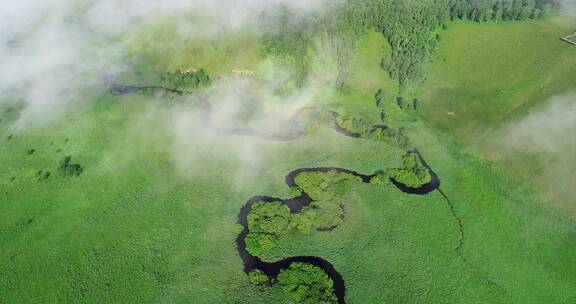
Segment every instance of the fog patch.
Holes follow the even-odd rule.
[[[207,122],[221,130],[229,130],[247,128],[271,134],[285,134],[292,131],[291,119],[299,108],[318,105],[321,98],[330,98],[334,92],[332,84],[337,76],[333,71],[322,69],[315,69],[310,72],[309,76],[302,87],[285,91],[274,77],[263,76],[258,78],[230,76],[217,80],[209,87],[199,91],[188,97],[184,104],[174,106],[171,121],[171,131],[174,139],[171,151],[172,159],[181,175],[190,178],[196,178],[206,173],[205,168],[235,168],[231,171],[220,173],[232,176],[234,183],[228,186],[241,188],[245,185],[249,185],[266,164],[269,158],[276,158],[282,146],[290,144],[289,142],[277,142],[272,144],[270,140],[248,135],[226,134],[207,126]],[[279,69],[268,76],[290,74],[288,70]],[[210,104],[210,111],[204,111],[203,103]]]
[[[139,0],[102,0],[96,1],[74,0],[58,0],[44,1],[23,0],[19,1],[5,1],[0,10],[0,94],[7,91],[18,92],[25,106],[15,126],[19,128],[46,123],[62,117],[69,106],[94,99],[106,89],[107,75],[115,75],[127,68],[123,63],[129,54],[122,35],[138,28],[150,19],[174,17],[181,26],[180,31],[191,39],[199,35],[212,35],[223,32],[249,28],[263,30],[256,23],[258,16],[281,7],[289,9],[292,17],[298,18],[317,13],[324,7],[325,0],[167,0],[161,1]],[[210,20],[210,29],[193,27],[186,21],[187,13],[196,13]],[[4,98],[0,98],[0,103],[4,103]]]
[[[548,198],[563,206],[576,211],[576,172],[573,168],[576,168],[576,130],[576,92],[566,95],[552,98],[546,107],[536,110],[519,120],[505,125],[495,133],[495,137],[490,144],[494,159],[508,163],[519,172],[523,174],[537,185],[541,186]]]
[[[194,41],[214,41],[235,33],[261,34],[271,29],[258,24],[259,20],[270,21],[272,12],[280,8],[288,11],[291,22],[298,23],[300,19],[324,13],[327,2],[332,9],[335,3],[324,0],[122,0],[101,0],[97,1],[71,0],[36,1],[24,0],[2,4],[0,15],[0,106],[8,105],[8,98],[1,97],[6,91],[22,100],[19,116],[13,125],[17,129],[42,126],[59,120],[76,110],[78,104],[95,102],[107,94],[111,83],[123,83],[123,75],[132,75],[140,57],[134,41],[143,30],[158,25],[161,30],[173,31],[170,37],[183,43]],[[200,180],[206,176],[228,175],[233,177],[231,184],[222,186],[241,188],[250,183],[270,158],[278,158],[282,151],[276,144],[272,149],[269,141],[248,136],[224,135],[208,129],[204,123],[205,114],[197,104],[205,101],[214,105],[210,120],[222,127],[245,127],[274,132],[287,132],[291,116],[298,108],[317,104],[332,97],[337,74],[334,55],[326,52],[325,46],[313,45],[323,58],[316,58],[303,81],[296,85],[292,82],[296,73],[277,58],[269,58],[257,64],[253,75],[227,75],[216,77],[210,87],[202,89],[190,96],[181,104],[170,105],[158,96],[134,98],[142,101],[145,113],[126,113],[127,130],[115,130],[117,143],[102,160],[102,168],[131,166],[153,148],[156,155],[167,151],[178,172],[183,176]],[[128,83],[138,85],[161,85],[161,83]],[[141,147],[137,152],[127,154],[135,147]],[[166,28],[162,27],[164,19],[169,21]],[[147,98],[153,105],[145,105]],[[168,45],[156,45],[162,49]],[[210,68],[200,66],[191,68]]]
[[[556,156],[572,145],[576,138],[576,105],[576,94],[565,95],[567,96],[554,97],[546,108],[532,113],[526,117],[519,121],[507,124],[503,127],[504,137],[501,143],[507,150],[515,153],[520,152],[536,152],[545,154],[549,156]]]

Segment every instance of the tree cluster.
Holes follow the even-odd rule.
[[[410,83],[423,81],[425,77],[425,66],[431,52],[435,49],[440,37],[435,31],[438,27],[447,28],[448,20],[471,20],[479,22],[496,21],[522,20],[539,17],[556,4],[554,0],[405,0],[401,1],[387,0],[365,0],[355,4],[353,0],[350,5],[364,5],[368,19],[374,22],[370,25],[377,28],[384,34],[392,49],[391,55],[383,58],[382,67],[389,72],[391,78],[399,80],[401,93]],[[355,12],[361,12],[361,8]]]
[[[79,176],[82,172],[83,171],[83,167],[81,165],[77,164],[72,164],[71,161],[71,156],[66,156],[61,160],[59,165],[58,170],[63,176],[71,177],[75,177]]]
[[[339,115],[337,118],[338,125],[342,128],[354,133],[362,134],[367,132],[370,130],[371,124],[366,120],[362,118],[352,118],[347,116]]]
[[[274,202],[258,202],[254,204],[248,218],[248,224],[249,232],[246,238],[246,248],[253,256],[260,256],[276,248],[283,237],[290,233],[299,233],[308,234],[312,229],[324,231],[333,229],[343,222],[342,198],[349,190],[351,182],[360,181],[360,177],[333,172],[324,173],[316,172],[305,172],[298,175],[295,180],[299,189],[309,195],[314,201],[299,213],[291,213],[290,209],[280,201]]]
[[[374,129],[369,133],[367,137],[373,140],[380,141],[390,145],[400,147],[398,148],[406,149],[411,146],[411,142],[409,138],[405,133],[404,129],[402,128],[397,129],[388,127],[379,127]]]
[[[308,194],[313,200],[320,201],[341,201],[343,196],[348,193],[353,182],[361,182],[361,178],[348,174],[333,172],[305,172],[299,174],[295,179],[296,184],[301,191]]]
[[[478,21],[476,22],[522,20],[540,17],[552,7],[559,5],[559,0],[352,0],[348,0],[342,5],[326,4],[330,5],[322,16],[312,16],[295,24],[290,24],[289,11],[285,11],[279,16],[268,16],[269,23],[274,30],[263,39],[267,53],[278,54],[292,58],[298,64],[305,66],[308,61],[308,52],[316,36],[333,48],[338,64],[340,81],[346,76],[355,43],[360,35],[370,29],[375,28],[383,34],[390,44],[392,51],[390,55],[383,58],[381,65],[392,77],[400,83],[400,94],[412,83],[422,82],[425,78],[425,66],[431,53],[435,49],[440,37],[435,31],[439,28],[447,28],[448,21],[456,19]]]
[[[305,232],[309,231],[309,222],[304,218],[296,214],[292,214],[287,206],[279,202],[260,202],[253,205],[252,209],[248,217],[248,223],[249,233],[246,238],[246,248],[253,256],[260,256],[276,247],[282,237],[291,232],[300,230]]]
[[[329,112],[322,110],[315,110],[313,111],[308,111],[303,114],[298,116],[297,124],[300,131],[307,134],[317,132],[320,128],[333,125],[333,116]]]
[[[270,285],[271,282],[270,279],[262,270],[258,269],[255,269],[249,273],[249,279],[252,284],[259,286],[263,286]]]
[[[383,170],[379,170],[375,172],[370,181],[371,184],[376,185],[384,185],[388,183],[390,177],[387,171]]]
[[[183,72],[181,71],[165,73],[162,78],[164,86],[167,88],[182,90],[192,90],[201,87],[209,85],[211,81],[209,76],[203,69],[199,69],[201,70]]]
[[[376,106],[379,108],[383,108],[386,95],[384,90],[380,88],[374,96],[374,98],[376,102]]]
[[[281,270],[277,278],[277,280],[283,291],[291,295],[296,303],[309,304],[333,304],[337,303],[337,299],[334,293],[334,284],[331,278],[319,267],[306,263],[294,262],[286,269]]]
[[[361,178],[353,176],[354,175],[332,172],[327,173],[311,172],[302,173],[296,177],[296,182],[300,190],[308,194],[314,201],[302,211],[303,216],[307,218],[315,229],[323,231],[331,230],[339,226],[343,221],[343,196],[350,191],[351,184],[355,182],[361,182]]]
[[[391,169],[389,172],[391,178],[397,182],[405,185],[412,188],[418,188],[430,182],[431,182],[432,178],[428,169],[424,165],[419,155],[415,152],[409,151],[403,157],[403,163],[404,167],[397,169]]]

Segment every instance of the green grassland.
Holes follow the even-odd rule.
[[[238,30],[232,33],[224,32],[211,35],[212,31],[216,31],[213,23],[204,21],[200,17],[187,16],[188,22],[182,22],[182,18],[174,18],[170,20],[159,18],[152,19],[147,25],[140,30],[126,34],[124,39],[129,47],[148,60],[148,64],[161,71],[169,71],[208,68],[211,76],[218,76],[229,74],[232,69],[244,69],[255,70],[262,60],[256,35],[249,31]],[[198,39],[190,40],[187,31],[200,31]]]
[[[16,113],[3,111],[0,134],[0,303],[293,303],[278,287],[254,286],[243,271],[235,240],[240,229],[236,223],[238,211],[249,198],[258,194],[289,198],[295,194],[284,183],[284,175],[296,168],[330,166],[346,168],[369,174],[378,169],[401,167],[405,150],[368,139],[349,139],[326,127],[295,142],[275,142],[213,133],[199,124],[188,103],[170,105],[150,96],[104,96],[74,108],[64,120],[45,128],[11,129]],[[412,141],[442,181],[441,187],[452,203],[453,211],[439,191],[423,196],[404,194],[392,185],[354,184],[344,196],[345,221],[333,230],[286,236],[275,249],[265,254],[272,260],[298,255],[315,255],[330,261],[346,280],[347,303],[572,303],[576,297],[576,250],[576,222],[556,210],[542,204],[521,179],[513,177],[466,146],[449,129],[462,136],[472,130],[471,119],[484,127],[477,137],[536,96],[550,94],[539,90],[543,82],[561,79],[574,70],[560,57],[574,50],[539,42],[535,37],[554,34],[557,28],[552,20],[504,25],[463,23],[450,25],[429,68],[429,79],[422,93],[425,104],[423,121],[415,111],[399,109],[394,103],[396,85],[383,73],[378,73],[378,60],[390,50],[374,32],[360,40],[346,90],[318,101],[319,105],[378,124],[380,114],[372,96],[379,87],[389,91],[383,109],[392,116],[392,127],[405,127]],[[197,56],[194,43],[173,47],[178,56],[163,56],[163,50],[148,43],[135,42],[134,50],[145,50],[151,69],[205,68],[210,75],[224,75],[233,69],[255,69],[259,58],[258,46],[238,38],[225,47],[210,47]],[[78,178],[58,175],[58,163],[67,155],[85,168]],[[499,43],[508,43],[516,53],[510,56]],[[52,172],[48,179],[38,178],[38,170]],[[456,111],[456,119],[445,118],[445,111]],[[542,65],[539,73],[529,76],[535,64]],[[498,64],[507,64],[506,72],[496,73]],[[487,67],[483,57],[499,63]],[[495,96],[485,91],[510,90]],[[468,48],[466,42],[477,41],[476,48]],[[465,142],[476,142],[476,137],[466,137]],[[519,41],[496,38],[499,34]],[[524,58],[511,65],[510,58]],[[246,43],[246,48],[234,47]]]
[[[382,34],[375,31],[370,31],[357,42],[356,56],[352,60],[351,66],[353,67],[350,72],[347,83],[353,93],[365,96],[363,97],[374,95],[378,89],[384,89],[390,96],[394,96],[398,90],[398,83],[390,78],[380,67],[380,63],[384,55],[390,53],[390,47]]]
[[[525,114],[534,105],[556,95],[560,95],[573,89],[576,84],[576,64],[574,60],[574,47],[561,41],[560,36],[573,30],[574,24],[566,17],[553,15],[544,19],[511,23],[488,23],[458,22],[451,24],[448,30],[440,33],[442,38],[429,66],[428,78],[420,93],[424,101],[424,116],[436,126],[444,130],[453,132],[466,143],[480,145],[499,125],[515,116]],[[454,117],[447,114],[453,111]]]
[[[442,39],[429,67],[428,79],[419,93],[424,101],[423,118],[443,131],[454,134],[460,139],[478,149],[486,158],[497,161],[513,174],[519,175],[529,180],[546,201],[571,213],[575,212],[573,194],[567,183],[550,182],[551,174],[544,169],[556,160],[545,155],[531,153],[517,154],[513,157],[503,156],[501,145],[494,143],[504,136],[501,127],[519,120],[531,113],[545,108],[558,96],[563,96],[572,92],[576,86],[576,64],[574,60],[575,48],[559,39],[563,34],[572,32],[574,25],[570,18],[556,13],[544,19],[510,24],[459,22],[450,25],[449,29],[441,33]],[[568,174],[566,181],[574,179]],[[571,163],[563,165],[569,167]]]

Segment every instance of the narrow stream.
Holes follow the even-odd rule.
[[[238,253],[244,263],[244,272],[248,274],[255,269],[259,269],[271,279],[275,279],[282,269],[288,268],[292,263],[299,262],[311,264],[320,268],[328,275],[333,282],[334,291],[339,304],[345,304],[345,283],[342,276],[331,263],[319,257],[313,256],[296,256],[273,262],[264,262],[259,257],[251,255],[246,248],[246,238],[249,233],[248,218],[254,204],[260,202],[266,203],[279,202],[288,207],[292,213],[300,213],[304,207],[308,206],[314,201],[307,193],[303,192],[295,198],[283,199],[265,196],[255,196],[249,199],[240,210],[237,221],[244,228],[236,240]],[[211,119],[211,107],[210,103],[205,103],[204,124],[208,129],[220,134],[250,136],[267,140],[280,141],[290,141],[299,139],[307,134],[300,129],[300,115],[308,111],[323,111],[329,113],[332,118],[332,128],[339,133],[347,137],[360,138],[361,134],[350,131],[339,125],[338,121],[339,113],[314,107],[301,108],[293,114],[290,120],[291,130],[282,134],[264,132],[249,128],[228,128],[216,126]],[[369,183],[376,174],[368,175],[342,168],[332,167],[321,167],[319,168],[299,168],[287,174],[284,180],[289,187],[297,187],[295,180],[299,174],[312,172],[349,174],[360,178],[363,183]],[[417,150],[413,150],[420,158],[423,164],[428,170],[432,178],[430,182],[418,188],[411,188],[390,178],[389,181],[401,191],[408,194],[425,195],[440,188],[440,181],[437,175],[428,165]],[[136,94],[152,90],[157,95],[165,95],[170,93],[185,94],[189,92],[161,87],[145,87],[118,85],[112,85],[111,93],[115,95],[123,95]],[[373,132],[378,129],[384,129],[388,126],[380,125],[373,125],[368,132]],[[461,222],[459,222],[460,232],[463,235]],[[448,198],[442,193],[448,202]],[[462,247],[459,242],[458,248]]]
[[[319,257],[311,256],[299,256],[291,257],[271,263],[262,261],[259,257],[250,255],[246,248],[246,238],[249,232],[248,222],[247,218],[251,211],[254,204],[258,202],[268,203],[273,202],[280,202],[288,207],[292,213],[297,213],[301,212],[303,208],[310,205],[313,201],[307,193],[302,192],[302,194],[296,197],[288,199],[284,199],[262,196],[257,196],[250,198],[240,211],[237,223],[243,226],[243,230],[236,239],[237,247],[240,256],[244,264],[244,272],[249,273],[254,270],[258,269],[265,273],[269,278],[276,278],[281,270],[287,268],[294,262],[305,262],[316,266],[324,270],[334,283],[334,292],[338,300],[338,304],[345,304],[345,283],[341,275],[331,263]],[[332,167],[321,167],[319,168],[300,168],[290,172],[285,178],[286,184],[291,188],[297,186],[295,180],[298,175],[302,173],[316,172],[327,173],[349,174],[361,178],[362,182],[369,183],[374,175],[369,175],[363,174],[347,169]],[[433,171],[429,169],[432,179],[430,183],[426,184],[419,188],[411,188],[396,182],[391,179],[390,180],[397,188],[406,193],[413,194],[426,194],[437,189],[440,185],[439,179]]]

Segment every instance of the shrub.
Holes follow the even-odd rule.
[[[387,172],[380,170],[378,171],[377,171],[375,175],[371,178],[370,183],[374,185],[382,185],[387,184],[390,177],[389,176]]]
[[[270,284],[270,280],[268,276],[261,270],[259,269],[255,269],[248,274],[250,282],[255,285],[259,286],[268,285]]]
[[[291,213],[288,207],[280,202],[259,202],[253,205],[252,210],[248,216],[248,224],[249,232],[246,238],[246,243],[247,249],[253,256],[259,256],[271,250],[277,246],[280,239],[285,235],[292,232],[309,233],[312,225],[309,219],[301,214],[295,214]]]
[[[387,127],[381,128],[375,128],[372,132],[368,134],[368,137],[375,140],[387,143],[387,144],[396,146],[403,149],[407,149],[411,144],[410,140],[407,135],[403,131],[403,129],[395,129]]]
[[[323,111],[319,111],[313,110],[315,111],[310,111],[305,114],[300,115],[298,118],[298,126],[301,131],[305,133],[311,133],[315,132],[324,126],[330,126],[333,124],[333,120],[332,116],[329,112]]]
[[[376,101],[376,106],[379,108],[383,107],[385,98],[385,93],[383,89],[379,89],[375,95],[374,97]]]
[[[405,105],[404,102],[404,98],[401,96],[399,96],[396,98],[397,104],[401,109],[403,109]]]
[[[307,217],[314,227],[318,230],[331,230],[342,224],[343,220],[343,211],[341,205],[337,203],[324,201],[315,201],[303,211],[304,216]]]
[[[207,73],[202,69],[196,71],[192,71],[184,72],[180,71],[167,73],[163,75],[162,79],[165,87],[174,89],[185,90],[189,90],[198,88],[204,86],[209,85],[211,81]]]
[[[380,119],[382,123],[387,124],[389,123],[388,118],[388,117],[385,111],[382,110],[380,114]]]
[[[337,303],[337,299],[334,293],[333,280],[320,268],[311,264],[295,262],[290,265],[288,269],[282,269],[277,279],[285,293],[290,294],[296,303],[313,304],[328,304]]]
[[[276,247],[279,239],[283,235],[287,233],[292,215],[288,207],[279,202],[260,202],[253,205],[252,209],[248,217],[248,223],[249,233],[246,238],[247,249],[252,255],[257,256]]]
[[[394,169],[390,170],[390,175],[395,181],[403,184],[409,187],[416,188],[420,187],[428,183],[432,180],[429,170],[424,166],[420,158],[417,153],[409,151],[403,157],[404,168],[398,169]]]
[[[319,172],[306,172],[298,175],[295,181],[298,187],[315,201],[303,211],[304,216],[308,219],[312,226],[319,230],[330,230],[340,225],[343,221],[342,199],[345,194],[350,191],[351,182],[361,182],[361,178],[349,174],[330,172],[325,173]]]
[[[82,173],[83,169],[82,165],[76,164],[71,164],[71,156],[66,156],[61,160],[59,165],[58,170],[63,176],[71,177],[78,176]]]
[[[337,119],[338,125],[344,129],[348,130],[348,131],[361,134],[365,133],[370,129],[371,125],[369,122],[364,119],[360,118],[351,118],[344,116],[339,115]]]
[[[45,180],[49,178],[51,174],[51,172],[43,172],[43,170],[39,170],[36,175],[38,181]]]
[[[416,98],[414,98],[412,104],[414,110],[418,110],[420,107],[420,101]]]
[[[313,200],[320,201],[340,201],[343,195],[349,191],[351,182],[357,182],[361,181],[360,177],[352,176],[354,175],[332,172],[325,173],[321,172],[304,172],[295,177],[295,182],[299,188],[310,196]]]
[[[343,222],[342,209],[342,196],[348,192],[352,181],[360,181],[360,178],[352,175],[333,172],[324,173],[320,172],[305,172],[296,176],[296,185],[310,196],[314,201],[300,213],[291,213],[290,209],[280,201],[272,202],[256,202],[247,218],[249,232],[245,239],[247,252],[255,256],[259,256],[275,248],[282,237],[289,233],[310,233],[311,229],[326,230],[333,229]]]
[[[392,60],[389,54],[381,59],[380,66],[383,70],[388,72],[391,73],[393,69],[392,68]]]

